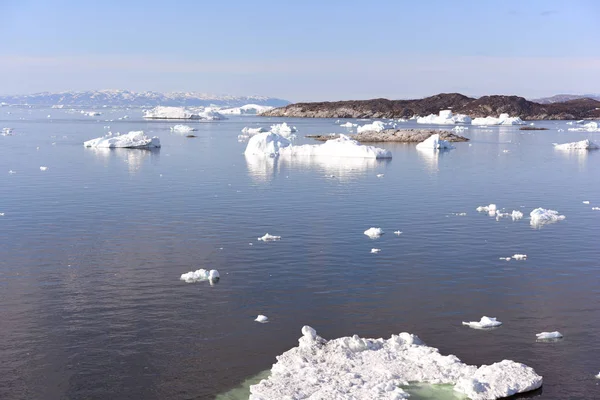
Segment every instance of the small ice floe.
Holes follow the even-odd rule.
[[[506,261],[511,261],[512,258],[510,257],[501,257],[498,259]]]
[[[496,214],[497,208],[496,204],[490,204],[487,206],[480,206],[476,208],[476,211],[479,212],[487,212],[490,216],[494,216]]]
[[[84,147],[101,148],[124,148],[141,149],[160,148],[161,146],[159,137],[153,137],[151,138],[145,135],[143,131],[133,131],[122,135],[119,133],[113,134],[110,132],[105,136],[90,140],[84,142]]]
[[[596,376],[595,374],[595,378],[600,379],[600,371]]]
[[[382,250],[377,248],[372,248],[370,252],[370,253],[375,254],[380,252]]]
[[[430,137],[416,145],[416,149],[454,149],[454,146],[449,143],[448,141],[440,139],[440,134],[434,134],[430,136]]]
[[[475,329],[488,329],[497,327],[503,324],[501,323],[503,322],[497,321],[497,318],[491,317],[483,316],[480,321],[478,321],[462,322],[462,325],[465,325]]]
[[[263,236],[258,238],[259,241],[265,241],[263,242],[272,241],[277,241],[281,239],[281,236],[269,235],[271,234],[267,233]]]
[[[189,133],[197,130],[196,128],[186,125],[181,124],[177,124],[172,127],[170,127],[170,131],[172,132],[181,133]]]
[[[498,118],[490,116],[483,118],[476,118],[471,121],[471,125],[487,126],[492,125],[521,125],[526,124],[518,117],[511,117],[506,113],[502,113]]]
[[[258,315],[254,321],[261,323],[265,323],[269,322],[268,319],[268,317],[264,315]]]
[[[581,203],[586,204],[590,204],[590,201],[584,201]]]
[[[244,127],[241,132],[245,135],[248,136],[257,135],[255,134],[266,132],[268,131],[265,128],[259,127],[258,128]]]
[[[16,174],[16,171],[12,170],[9,170],[8,173],[11,174]]]
[[[592,210],[599,211],[600,211],[600,207],[592,207]]]
[[[383,122],[379,121],[374,121],[373,123],[360,126],[357,127],[357,133],[368,132],[381,132],[386,129],[386,125]]]
[[[560,144],[554,144],[554,148],[558,150],[593,150],[600,149],[600,145],[593,142],[588,139],[582,141]]]
[[[3,211],[1,214],[0,212],[0,216],[4,216],[5,214]]]
[[[212,270],[200,269],[198,270],[189,272],[181,275],[180,280],[184,281],[187,283],[193,283],[206,280],[210,281],[211,284],[217,282],[220,277],[218,270]]]
[[[527,255],[525,254],[514,254],[512,257],[513,259],[518,260],[525,260],[527,259]]]
[[[47,171],[48,169],[48,167],[46,166],[41,166],[39,167],[40,171]]]
[[[468,115],[460,114],[453,114],[451,110],[441,110],[438,115],[432,114],[425,117],[421,117],[417,118],[416,122],[420,124],[426,124],[449,125],[453,125],[459,123],[470,123],[471,119]]]
[[[372,239],[374,239],[378,238],[384,234],[384,232],[381,228],[377,227],[372,227],[368,229],[363,233]]]
[[[2,131],[1,135],[4,136],[12,136],[14,130],[11,128],[6,127],[2,129]]]
[[[394,234],[398,236],[402,234],[402,232],[398,230],[393,232],[395,233]]]
[[[455,132],[460,133],[465,131],[469,129],[470,128],[460,125],[458,125],[451,129],[451,130]]]
[[[564,215],[560,215],[557,211],[553,210],[538,208],[531,211],[530,216],[531,217],[530,224],[535,227],[540,227],[543,225],[563,220],[566,218]]]
[[[541,341],[555,341],[563,338],[563,336],[560,332],[556,331],[552,332],[543,332],[536,334],[536,340]]]
[[[384,176],[384,174],[377,174],[376,177],[379,178],[383,178]]]
[[[145,111],[143,117],[149,119],[188,119],[212,121],[225,119],[225,117],[217,112],[209,108],[205,108],[203,112],[195,113],[189,111],[183,107],[176,107],[158,106],[150,110]]]
[[[393,399],[397,400],[412,398],[402,387],[410,382],[442,383],[454,386],[454,390],[473,400],[492,400],[530,391],[542,386],[543,378],[531,368],[523,364],[509,360],[479,367],[463,363],[454,355],[441,355],[438,349],[427,346],[419,337],[405,332],[393,335],[388,339],[376,339],[362,338],[357,335],[328,340],[321,338],[313,328],[304,326],[297,346],[279,355],[268,377],[251,386],[249,400],[270,399]]]
[[[508,153],[511,151],[507,149],[506,149],[502,151],[504,152],[502,153]]]
[[[349,122],[347,122],[342,124],[341,123],[340,127],[351,128],[357,127],[359,125]]]
[[[522,212],[517,210],[513,210],[511,214],[511,217],[513,221],[519,220],[523,218],[523,214]]]

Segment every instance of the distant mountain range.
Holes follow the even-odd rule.
[[[577,95],[563,94],[560,94],[544,98],[532,99],[531,101],[542,104],[558,103],[573,100],[588,98],[600,101],[600,94],[593,94]]]
[[[261,96],[220,96],[194,92],[173,92],[169,93],[151,92],[136,92],[125,90],[99,90],[97,91],[71,91],[55,93],[46,92],[26,95],[0,96],[0,102],[12,105],[19,105],[50,106],[55,105],[92,107],[113,106],[128,106],[132,107],[155,106],[211,106],[237,107],[249,104],[278,107],[291,103],[283,99]]]
[[[519,117],[525,120],[535,120],[550,119],[554,120],[589,119],[600,119],[600,101],[587,98],[579,98],[562,102],[542,104],[516,96],[494,95],[473,98],[457,93],[443,93],[426,98],[411,100],[395,100],[381,99],[327,102],[297,103],[266,111],[261,115],[276,117],[340,118],[409,118],[415,116],[426,116],[430,114],[437,114],[442,110],[450,109],[455,113],[465,114],[473,118],[491,116],[498,116],[502,113],[507,113],[513,117]]]

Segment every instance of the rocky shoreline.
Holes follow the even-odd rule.
[[[476,99],[457,93],[440,94],[422,99],[412,100],[397,100],[379,99],[352,101],[297,103],[278,108],[262,113],[263,116],[278,117],[335,118],[410,118],[414,116],[426,116],[432,114],[438,114],[440,110],[450,109],[455,113],[465,114],[473,118],[492,116],[497,116],[503,113],[507,113],[512,117],[519,117],[524,120],[565,120],[600,119],[600,101],[587,98],[547,104],[536,103],[517,96],[504,96],[500,95],[484,96]]]
[[[397,142],[400,143],[418,143],[423,141],[435,134],[440,134],[440,139],[452,142],[464,142],[469,141],[469,139],[451,132],[442,130],[418,129],[388,129],[380,132],[372,131],[362,132],[358,134],[350,135],[346,135],[359,142],[364,143]],[[338,138],[340,134],[329,134],[327,135],[307,135],[305,137],[320,141],[325,141]]]

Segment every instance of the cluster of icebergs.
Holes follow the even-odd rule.
[[[535,227],[540,227],[545,224],[557,222],[565,219],[565,215],[560,215],[557,211],[543,208],[537,208],[530,212],[530,224]],[[495,216],[497,221],[498,220],[503,217],[511,217],[513,221],[519,220],[523,218],[523,212],[514,209],[511,213],[503,213],[499,211],[496,204],[491,204],[487,206],[480,206],[476,208],[476,211],[481,212],[486,212],[491,216]]]
[[[391,158],[391,153],[387,150],[371,146],[361,145],[356,141],[343,134],[338,138],[329,140],[322,144],[316,145],[293,145],[290,140],[279,134],[271,132],[258,133],[250,139],[245,150],[245,155],[249,156],[286,157],[310,157],[314,156],[371,158],[376,159]]]
[[[472,125],[484,126],[497,125],[523,125],[526,123],[520,119],[522,118],[516,117],[511,117],[506,113],[502,113],[498,118],[490,116],[483,118],[476,118],[471,121]]]
[[[275,107],[269,106],[265,106],[253,104],[248,104],[240,107],[228,108],[219,108],[218,111],[220,114],[227,115],[256,115],[270,110]]]
[[[271,125],[270,129],[268,130],[262,127],[253,128],[249,127],[244,127],[242,130],[242,135],[238,135],[239,141],[242,141],[260,133],[271,132],[279,135],[289,140],[293,140],[296,139],[296,135],[294,133],[298,131],[295,126],[291,126],[284,122],[285,123]]]
[[[181,119],[202,120],[206,121],[221,120],[226,119],[223,115],[216,111],[210,108],[205,108],[201,111],[193,112],[183,107],[175,107],[159,106],[145,111],[143,117],[147,119]]]
[[[592,121],[585,123],[585,121],[581,120],[574,123],[580,126],[576,128],[570,128],[567,130],[572,131],[595,132],[600,132],[600,123],[593,121]],[[574,124],[570,122],[566,124],[572,125]]]
[[[153,137],[151,138],[145,135],[143,131],[133,131],[122,135],[119,133],[114,134],[110,132],[105,136],[90,140],[84,142],[84,147],[99,148],[130,148],[141,149],[160,148],[161,146],[160,141],[158,137]]]
[[[417,117],[416,122],[420,124],[452,125],[457,124],[470,124],[479,126],[502,125],[522,125],[526,123],[518,117],[510,117],[509,114],[503,113],[498,118],[490,116],[483,118],[477,118],[471,119],[468,115],[460,114],[453,114],[451,110],[441,110],[438,115],[432,114],[425,117]]]

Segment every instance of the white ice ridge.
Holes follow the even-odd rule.
[[[462,322],[462,324],[476,329],[487,329],[495,327],[502,325],[502,322],[498,321],[497,322],[497,318],[484,316],[478,321]]]
[[[496,204],[493,204],[493,203],[486,206],[480,206],[476,208],[476,211],[481,212],[489,212],[487,213],[491,216],[493,216],[496,214],[497,208]]]
[[[431,114],[425,117],[417,117],[417,123],[422,124],[452,125],[458,123],[470,123],[472,119],[468,116],[463,114],[453,114],[451,110],[443,110],[439,112],[439,115]]]
[[[178,133],[187,133],[195,131],[197,131],[197,129],[193,127],[186,125],[179,124],[170,128],[170,131]]]
[[[418,149],[453,149],[454,147],[448,141],[440,139],[440,134],[434,134],[422,142],[418,143],[416,147]]]
[[[271,234],[267,233],[263,236],[258,238],[259,241],[265,241],[263,242],[272,241],[276,241],[281,239],[281,236],[269,235]]]
[[[290,141],[281,135],[270,132],[266,132],[255,135],[249,141],[245,153],[247,155],[264,155],[272,157],[280,156],[285,157],[317,156],[328,157],[357,157],[378,159],[381,158],[391,158],[391,153],[387,150],[371,146],[361,145],[356,141],[343,134],[338,138],[329,140],[322,144],[316,145],[300,145],[296,146],[292,145]]]
[[[409,398],[409,394],[399,387],[414,382],[455,385],[454,390],[464,394],[473,400],[496,399],[541,388],[543,379],[532,368],[517,362],[506,360],[487,366],[478,367],[463,363],[454,355],[442,356],[437,349],[426,345],[415,335],[407,333],[392,335],[390,339],[364,339],[356,335],[327,341],[319,336],[313,328],[304,325],[298,346],[291,349],[278,356],[269,377],[250,387],[250,400],[300,399],[355,400],[393,400]]]
[[[600,132],[600,123],[592,121],[584,124],[581,124],[581,127],[575,128],[570,128],[567,130],[572,131],[579,131],[596,132]]]
[[[539,340],[545,340],[558,339],[563,338],[563,336],[560,332],[556,331],[552,332],[543,332],[536,334],[536,339]]]
[[[291,126],[284,122],[284,123],[272,125],[270,128],[270,132],[277,134],[278,134],[289,139],[291,135],[292,137],[292,133],[297,132],[297,128],[295,126]]]
[[[372,227],[368,229],[363,233],[372,239],[375,239],[381,237],[384,233],[384,232],[381,228],[377,227]]]
[[[220,120],[225,119],[222,115],[210,108],[207,108],[200,112],[196,113],[190,111],[182,107],[171,107],[159,106],[149,110],[145,111],[143,117],[149,119],[185,119],[208,120]]]
[[[157,148],[161,147],[160,141],[158,137],[153,137],[151,138],[145,135],[143,131],[132,131],[127,134],[120,135],[120,133],[112,134],[110,132],[105,136],[83,142],[85,147],[102,148],[139,148],[137,149]]]
[[[265,106],[254,104],[248,104],[240,107],[228,108],[222,108],[217,111],[221,114],[230,115],[256,115],[272,109],[275,107],[269,106]]]
[[[593,142],[587,139],[581,141],[561,144],[554,144],[554,148],[560,150],[591,150],[600,149],[600,145]]]
[[[511,117],[506,113],[502,113],[498,118],[490,116],[483,118],[476,118],[471,121],[472,125],[488,126],[489,125],[522,125],[526,123],[518,117]]]
[[[267,323],[268,321],[268,317],[264,315],[258,315],[254,321],[262,323]]]
[[[541,208],[537,208],[530,212],[530,216],[531,217],[530,224],[533,226],[541,226],[545,224],[557,222],[565,219],[565,215],[560,215],[557,211]]]
[[[268,131],[264,128],[260,127],[254,128],[249,127],[245,127],[242,129],[242,133],[249,136],[258,134],[259,133],[267,132]]]
[[[180,280],[184,281],[187,283],[194,283],[200,281],[208,280],[212,283],[218,280],[220,276],[217,270],[210,270],[201,269],[189,272],[181,275]]]

